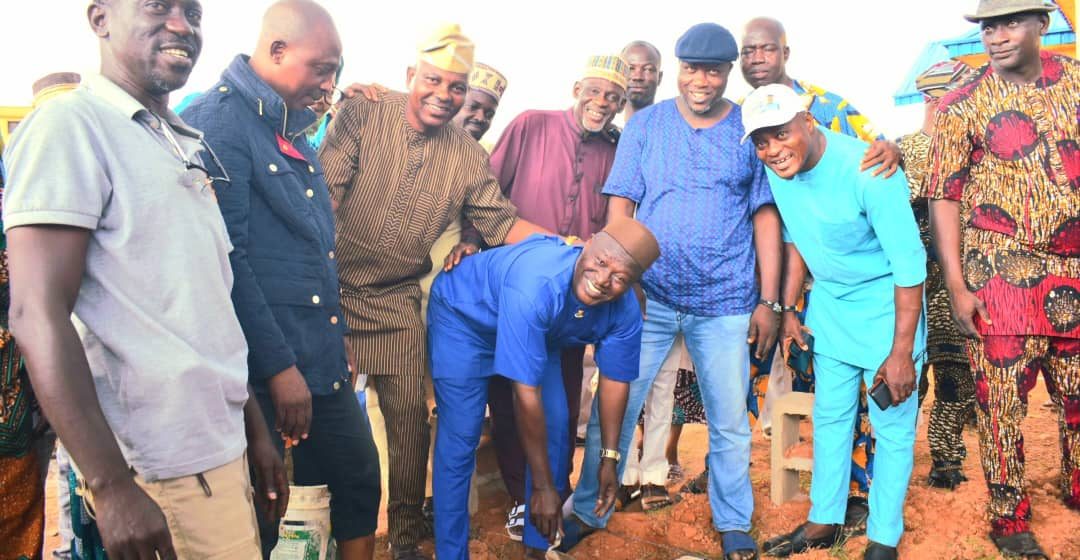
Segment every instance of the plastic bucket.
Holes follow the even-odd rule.
[[[330,492],[325,484],[315,486],[290,486],[290,494],[288,508],[279,526],[279,540],[270,556],[270,560],[325,560],[334,558],[334,547],[331,536],[330,511]]]

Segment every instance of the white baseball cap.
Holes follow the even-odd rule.
[[[798,114],[807,110],[806,106],[802,98],[791,88],[785,85],[776,83],[760,87],[751,92],[745,99],[741,107],[743,124],[745,133],[740,142],[744,143],[754,131],[764,128],[772,127],[784,124],[792,120]]]

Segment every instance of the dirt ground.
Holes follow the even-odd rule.
[[[925,481],[930,462],[926,431],[926,422],[933,395],[926,400],[917,438],[915,467],[905,510],[906,532],[899,547],[901,559],[997,559],[996,548],[986,535],[988,528],[985,513],[987,494],[978,460],[978,440],[974,428],[966,429],[964,438],[969,451],[964,471],[970,480],[954,492],[930,488]],[[673,560],[687,554],[693,558],[721,558],[720,536],[712,529],[707,497],[686,493],[674,507],[646,514],[636,504],[614,515],[608,529],[592,535],[571,552],[575,559],[632,560]],[[1027,456],[1027,479],[1033,502],[1033,530],[1052,559],[1080,559],[1080,513],[1067,509],[1061,502],[1058,482],[1060,467],[1056,410],[1043,406],[1049,399],[1041,382],[1031,395],[1028,416],[1023,426]],[[470,544],[472,560],[516,560],[522,558],[521,545],[508,539],[503,527],[508,500],[496,475],[483,473],[492,466],[490,446],[481,450],[480,508],[473,520],[473,539]],[[755,429],[753,442],[751,473],[756,509],[753,516],[753,535],[759,541],[790,530],[803,521],[811,505],[805,495],[778,507],[769,500],[769,442]],[[684,428],[679,455],[689,480],[703,469],[707,440],[706,427],[697,425]],[[792,557],[802,559],[860,559],[867,542],[866,537],[858,537],[830,550],[821,550]],[[56,546],[55,485],[50,483],[47,507],[46,551]],[[381,520],[377,558],[386,560],[385,516]],[[803,476],[803,491],[809,488],[809,476]],[[429,539],[423,546],[429,553],[433,550]],[[580,465],[582,449],[577,449],[576,460]],[[682,482],[669,488],[674,492],[681,488]]]

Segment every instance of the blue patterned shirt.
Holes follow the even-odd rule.
[[[751,143],[739,144],[743,130],[740,107],[734,104],[724,120],[706,129],[693,129],[681,115],[673,98],[641,110],[629,121],[620,138],[614,163],[603,190],[605,194],[626,198],[638,203],[637,218],[651,229],[660,243],[661,255],[641,280],[647,296],[683,313],[706,316],[725,316],[749,313],[756,303],[755,255],[751,217],[761,206],[774,203],[762,162],[758,161]]]

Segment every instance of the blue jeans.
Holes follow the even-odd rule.
[[[709,499],[715,528],[720,531],[749,530],[754,505],[749,473],[751,434],[747,417],[746,397],[749,385],[749,346],[746,342],[750,314],[720,317],[699,316],[677,312],[658,302],[649,300],[646,307],[647,317],[643,325],[641,358],[638,378],[631,383],[618,446],[623,457],[627,457],[639,415],[657,374],[678,333],[682,332],[696,370],[709,430],[709,452],[707,458],[709,469]],[[611,513],[598,517],[593,513],[598,493],[598,474],[601,445],[598,407],[594,399],[586,440],[586,448],[579,482],[574,494],[574,512],[585,523],[594,527],[605,527]],[[625,466],[625,459],[618,464],[618,475],[621,480]]]
[[[860,382],[871,388],[876,371],[864,369],[818,354],[815,358],[816,380],[816,394],[813,412],[813,447],[814,461],[810,494],[812,505],[808,518],[815,524],[844,524],[850,477],[849,462],[853,429],[857,418]],[[912,469],[918,400],[915,394],[899,405],[882,410],[874,403],[869,404],[870,419],[876,441],[875,476],[869,491],[869,516],[867,534],[869,540],[889,546],[896,546],[903,532],[903,508]],[[916,376],[921,370],[921,359],[915,363]]]

